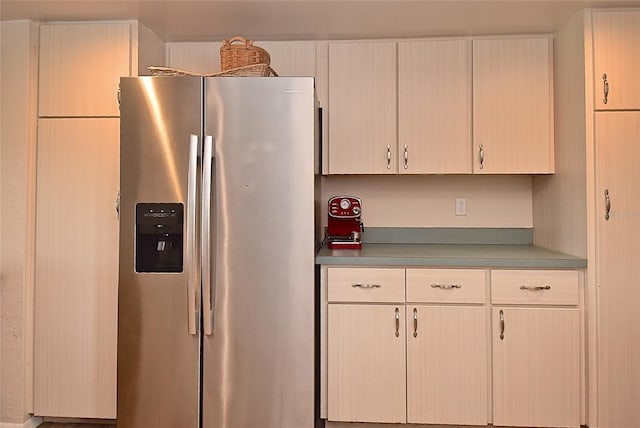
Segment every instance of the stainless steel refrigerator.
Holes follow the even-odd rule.
[[[210,77],[142,77],[121,79],[121,160],[117,426],[123,428],[160,427],[175,428],[303,428],[315,425],[315,223],[314,219],[318,164],[318,111],[313,78]]]

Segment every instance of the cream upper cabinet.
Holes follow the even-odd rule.
[[[553,83],[552,78],[552,39],[546,36],[541,37],[477,39],[473,41],[473,172],[477,174],[512,173],[554,173]]]
[[[397,172],[397,133],[396,42],[365,42],[343,43],[329,43],[329,106],[328,118],[329,137],[328,142],[329,174],[388,174]]]
[[[553,39],[549,36],[515,37],[471,39],[439,39],[408,41],[388,42],[329,43],[329,131],[328,174],[545,174],[554,172],[553,69]]]
[[[119,120],[115,118],[39,119],[38,132],[35,268],[34,383],[34,413],[43,416],[77,418],[116,418],[117,277],[118,273],[118,223],[115,204],[119,183]]]
[[[578,307],[579,276],[575,271],[491,270],[492,325],[493,373],[493,425],[500,426],[580,427],[581,389],[580,315]]]
[[[471,156],[471,42],[466,39],[403,41],[398,43],[398,172],[411,174],[472,173]]]
[[[597,10],[592,13],[593,25],[594,85],[595,110],[621,110],[640,109],[640,10]]]
[[[254,44],[263,48],[270,54],[271,62],[271,66],[279,76],[308,76],[312,77],[316,76],[316,47],[315,42],[255,42]]]
[[[149,65],[164,65],[164,43],[148,29],[134,21],[97,22],[75,23],[69,22],[44,24],[40,26],[39,100],[39,117],[50,117],[119,116],[117,96],[120,77],[141,74],[147,74],[144,69]]]
[[[405,379],[406,373],[405,350],[405,312],[404,305],[328,304],[328,381],[328,420],[332,421],[401,423],[406,421],[406,394]]]

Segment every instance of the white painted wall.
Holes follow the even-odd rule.
[[[541,176],[533,178],[533,215],[535,231],[535,244],[580,257],[588,258],[588,219],[588,194],[592,184],[588,184],[589,166],[593,155],[587,144],[590,139],[587,130],[593,127],[587,120],[593,115],[593,110],[585,106],[589,98],[585,88],[592,88],[586,81],[585,64],[587,60],[586,52],[591,46],[585,47],[586,32],[585,16],[591,16],[586,12],[582,12],[574,17],[556,33],[554,48],[555,140],[555,160],[556,174],[548,176]]]
[[[38,26],[30,21],[5,21],[0,23],[0,233],[0,426],[27,426],[30,421],[28,413],[32,405],[32,295],[33,285],[32,274],[33,228],[35,168],[37,66]]]
[[[377,227],[501,227],[532,228],[532,209],[531,176],[489,176],[445,175],[423,176],[414,176],[327,176],[322,179],[322,201],[327,201],[330,197],[342,194],[356,196],[362,199],[363,220],[366,226]],[[467,216],[455,216],[455,198],[467,198]],[[327,210],[325,204],[322,208],[322,222],[325,227],[327,220]]]

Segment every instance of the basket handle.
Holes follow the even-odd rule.
[[[235,36],[228,40],[224,40],[224,45],[229,47],[232,43],[237,42],[244,42],[245,46],[247,47],[252,46],[253,41],[245,38],[241,36]]]

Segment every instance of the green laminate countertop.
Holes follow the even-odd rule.
[[[417,266],[468,267],[550,268],[559,269],[567,269],[586,268],[587,264],[585,259],[572,256],[531,245],[482,244],[370,244],[364,243],[361,250],[332,250],[323,245],[316,257],[316,263],[323,265]]]
[[[465,243],[464,236],[458,236],[449,243],[444,239],[431,240],[427,239],[422,242],[397,242],[400,240],[376,239],[371,242],[363,239],[362,250],[331,250],[324,244],[316,256],[316,263],[320,265],[402,266],[463,267],[469,267],[577,269],[586,268],[587,264],[586,259],[565,254],[533,245],[528,238],[506,239],[477,239],[478,230],[470,230],[472,239]],[[496,235],[490,231],[481,231],[490,237]],[[392,231],[385,230],[384,235],[395,236]],[[521,236],[523,232],[518,229],[517,233]],[[503,230],[497,236],[504,236]],[[438,230],[439,235],[443,234],[442,230]],[[406,231],[401,230],[400,236]],[[507,235],[512,234],[510,230]]]

